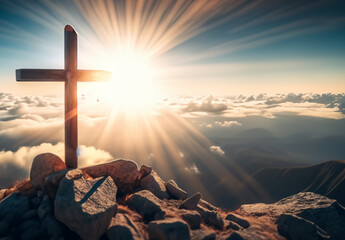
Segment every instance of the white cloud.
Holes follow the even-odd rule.
[[[224,156],[225,152],[222,150],[220,146],[210,146],[210,148],[209,148],[211,152],[212,152],[220,156]]]
[[[227,121],[219,122],[221,121],[216,121],[215,124],[216,126],[225,127],[239,126],[243,125],[242,124],[236,121]]]
[[[185,170],[188,172],[190,172],[197,175],[197,174],[201,174],[201,173],[195,164],[194,164],[189,167],[185,167]]]

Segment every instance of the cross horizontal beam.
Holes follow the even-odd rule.
[[[43,81],[62,82],[66,81],[67,77],[66,75],[69,70],[57,69],[16,69],[16,81]],[[73,72],[78,82],[104,81],[109,81],[111,77],[111,73],[107,71],[93,70],[78,70]]]

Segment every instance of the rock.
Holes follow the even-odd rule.
[[[40,198],[41,199],[45,194],[43,190],[41,190],[37,191],[37,194],[36,194],[38,198]]]
[[[183,239],[189,240],[190,238],[190,231],[188,225],[184,222],[177,219],[171,218],[168,219],[155,221],[151,221],[148,226],[148,229],[149,239],[156,240],[154,239],[161,240],[176,240],[174,239],[185,240]]]
[[[295,215],[283,214],[278,217],[277,222],[277,227],[280,234],[291,240],[300,240],[329,239],[329,237],[325,231],[320,228],[315,224],[314,223],[299,217]]]
[[[219,209],[210,203],[202,199],[200,199],[199,204],[201,206],[209,210],[214,211],[215,211]]]
[[[197,206],[201,198],[201,194],[199,193],[197,193],[183,201],[179,206],[179,209],[186,209],[193,210],[197,209]]]
[[[176,182],[173,180],[169,180],[165,185],[168,192],[170,196],[170,197],[182,200],[184,200],[188,198],[188,194],[183,190],[177,186]]]
[[[20,224],[19,228],[20,232],[24,232],[32,228],[40,228],[40,222],[36,219],[31,219],[24,221]]]
[[[156,213],[154,217],[154,220],[164,220],[166,216],[166,212],[165,211],[161,211],[157,213]]]
[[[142,165],[139,171],[138,179],[139,181],[144,177],[150,174],[152,170],[152,168],[145,165]]]
[[[179,213],[183,220],[185,220],[188,224],[191,230],[192,229],[199,229],[200,227],[201,222],[201,218],[200,214],[196,211],[193,210],[189,211],[185,210],[181,210]]]
[[[236,231],[241,229],[242,227],[236,223],[231,221],[226,220],[225,223],[225,229],[231,229],[236,230]]]
[[[111,240],[121,239],[136,240],[144,239],[139,231],[136,226],[126,213],[125,214],[117,213],[115,217],[113,218],[112,219],[108,228],[107,235],[107,237]]]
[[[67,172],[71,170],[69,169],[64,169],[60,171],[59,171],[45,177],[45,179],[44,179],[46,184],[50,184],[55,186],[58,187],[60,183],[63,178],[67,173]]]
[[[118,188],[119,192],[125,192],[129,191],[133,189],[137,181],[139,174],[138,168],[136,163],[130,160],[125,160],[119,159],[121,160],[116,160],[111,162],[97,165],[84,168],[80,169],[92,177],[96,178],[104,176],[110,176],[113,180]]]
[[[85,179],[80,170],[76,169],[68,172],[61,182],[54,202],[55,217],[76,233],[83,239],[99,239],[106,231],[111,219],[115,214],[117,209],[116,196],[117,189],[111,177],[103,177],[95,179]]]
[[[7,189],[1,189],[0,192],[0,202],[4,197],[5,199],[6,195]]]
[[[140,185],[143,189],[148,190],[154,194],[156,196],[161,199],[168,198],[169,196],[165,187],[164,182],[158,175],[155,171],[151,170],[153,171],[148,175],[142,178],[140,182]]]
[[[51,199],[50,199],[48,195],[44,195],[44,196],[38,209],[37,210],[37,214],[39,217],[41,221],[49,214],[52,213],[53,208],[53,204]]]
[[[248,221],[242,218],[236,214],[232,213],[231,213],[227,215],[225,219],[228,220],[229,220],[236,223],[242,227],[244,228],[248,228],[250,225]]]
[[[212,211],[202,207],[198,206],[197,211],[199,212],[205,223],[206,224],[215,228],[218,229],[222,230],[224,226],[224,222],[220,215],[215,211]]]
[[[41,202],[41,198],[35,197],[33,197],[30,201],[32,205],[34,208],[38,208]]]
[[[0,237],[1,237],[5,236],[9,228],[9,224],[5,221],[1,220],[3,221],[0,221]]]
[[[25,213],[21,216],[21,218],[23,221],[26,220],[34,218],[37,216],[37,210],[35,209],[31,209]]]
[[[50,240],[57,240],[64,239],[65,233],[67,229],[66,228],[63,224],[55,219],[55,217],[51,216],[47,216],[47,217],[43,219],[42,224],[46,230],[48,234]]]
[[[11,194],[4,199],[0,202],[0,220],[3,220],[10,224],[19,220],[22,215],[30,209],[30,202],[29,197],[20,194],[20,193],[16,192]]]
[[[343,239],[343,234],[341,234],[345,225],[345,209],[336,201],[315,193],[309,192],[302,192],[283,199],[273,204],[254,204],[242,205],[240,209],[242,212],[256,216],[268,215],[276,219],[282,214],[291,214],[305,219],[314,223],[328,233],[332,239],[338,240]]]
[[[57,156],[51,153],[44,153],[38,155],[34,158],[30,172],[30,180],[32,185],[36,188],[42,188],[44,184],[44,180],[46,176],[47,176],[67,168],[64,162]]]
[[[208,231],[203,229],[198,229],[200,230],[195,230],[191,231],[191,240],[215,240],[216,238],[216,234],[213,232]]]
[[[46,239],[46,237],[42,231],[42,229],[38,227],[28,228],[22,235],[21,233],[20,239],[23,240],[33,240],[42,239]]]
[[[162,211],[161,206],[161,200],[159,199],[149,191],[147,190],[143,190],[133,194],[128,197],[127,202],[129,207],[135,210],[143,216],[146,221],[150,221],[150,220],[154,219],[155,214],[161,211]]]

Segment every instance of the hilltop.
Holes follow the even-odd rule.
[[[50,153],[46,153],[35,156],[30,173],[30,178],[19,182],[12,188],[0,190],[0,239],[7,239],[136,239],[215,239],[219,240],[256,239],[342,239],[341,231],[345,225],[345,209],[337,201],[312,192],[302,192],[285,198],[275,203],[269,204],[260,203],[243,205],[239,208],[232,211],[215,206],[203,199],[201,193],[188,193],[179,187],[174,180],[164,181],[151,167],[143,165],[139,167],[132,160],[120,159],[102,164],[79,169],[67,169],[64,162],[58,157]]]

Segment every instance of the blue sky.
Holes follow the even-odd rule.
[[[134,4],[125,5],[122,1],[114,1],[113,8],[109,7],[106,13],[102,7],[102,1],[90,1],[90,6],[84,1],[2,1],[0,8],[0,69],[1,83],[4,90],[16,93],[42,88],[46,92],[52,93],[48,85],[29,84],[32,88],[15,85],[14,72],[15,68],[63,68],[63,26],[70,23],[75,27],[79,34],[79,67],[109,69],[109,65],[122,57],[116,54],[124,48],[119,43],[130,45],[134,52],[139,53],[139,43],[144,38],[157,36],[164,46],[147,60],[159,70],[157,81],[165,94],[220,94],[296,92],[331,92],[340,93],[345,91],[345,5],[343,1],[220,1],[211,6],[206,4],[201,7],[204,11],[196,13],[186,6],[183,14],[174,14],[175,19],[162,30],[149,31],[153,23],[146,20],[151,16],[158,16],[157,25],[163,25],[163,20],[168,14],[153,10],[161,9],[166,10],[162,3],[151,6],[151,10],[145,13],[145,4],[137,24],[142,24],[137,29],[135,24],[129,24],[125,17],[134,18],[135,14],[131,15],[125,11],[139,5],[137,1],[128,1]],[[160,42],[155,41],[146,49],[155,51]],[[135,34],[141,30],[143,34],[130,40],[126,34]],[[111,12],[117,14],[117,23],[110,21]],[[179,28],[170,34],[166,34],[168,27]],[[205,3],[197,0],[195,5]],[[134,39],[134,43],[127,43]],[[121,32],[115,36],[116,31]],[[198,84],[198,88],[192,87]]]

